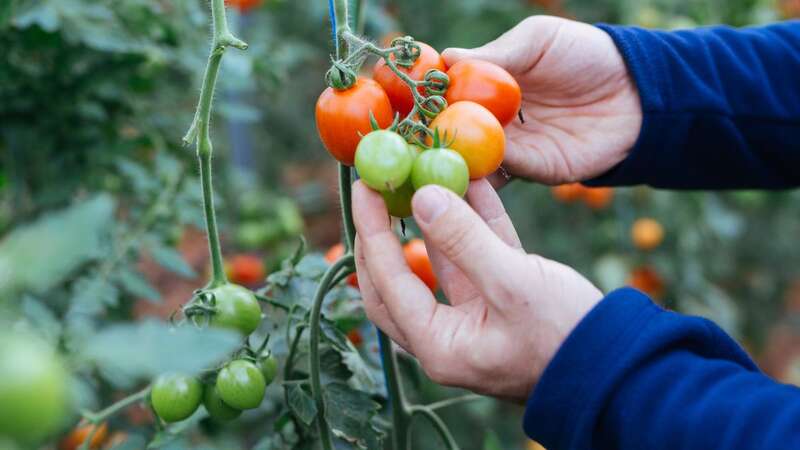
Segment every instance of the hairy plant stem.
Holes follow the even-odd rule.
[[[81,446],[79,450],[89,450],[89,446],[92,441],[95,434],[101,424],[115,414],[136,403],[145,399],[150,394],[151,386],[147,387],[136,393],[124,398],[96,413],[90,413],[86,412],[82,414],[83,418],[90,423],[95,425]]]
[[[335,450],[330,429],[325,416],[325,404],[322,389],[320,369],[319,345],[321,326],[321,311],[324,300],[331,287],[331,282],[339,273],[343,269],[352,271],[354,260],[352,254],[346,254],[330,266],[322,277],[316,291],[310,316],[309,329],[309,366],[312,395],[317,408],[316,422],[321,442],[324,450]]]
[[[213,35],[211,49],[204,75],[200,97],[194,119],[189,129],[183,139],[186,144],[196,142],[197,153],[200,167],[204,209],[212,268],[212,277],[206,288],[212,288],[227,283],[227,279],[224,270],[214,208],[212,180],[212,158],[213,148],[210,136],[210,129],[211,113],[214,91],[222,58],[226,48],[230,46],[243,50],[247,48],[247,44],[231,34],[228,27],[223,0],[211,0]]]
[[[393,432],[392,437],[394,450],[406,450],[408,447],[408,431],[410,424],[410,414],[403,390],[397,365],[397,357],[390,338],[386,334],[379,330],[378,332],[379,344],[385,381],[390,405],[392,412]]]

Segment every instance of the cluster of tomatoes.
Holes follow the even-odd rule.
[[[169,423],[183,420],[191,416],[202,403],[209,415],[215,420],[226,421],[237,418],[243,410],[257,408],[264,398],[266,388],[275,378],[278,368],[277,360],[268,351],[262,354],[256,354],[247,347],[241,355],[228,362],[217,371],[207,374],[203,378],[177,373],[166,374],[157,378],[151,386],[150,401],[155,412],[162,420]],[[245,336],[254,332],[261,322],[261,310],[257,300],[251,291],[241,286],[233,284],[226,284],[207,291],[202,294],[208,305],[214,309],[214,314],[210,318],[211,326],[234,330]]]
[[[581,201],[589,207],[595,210],[602,210],[609,206],[613,200],[614,196],[614,192],[613,188],[604,187],[592,188],[587,187],[579,183],[571,183],[552,187],[551,191],[554,198],[565,203],[573,203]]]
[[[470,179],[482,178],[498,170],[504,157],[505,143],[504,127],[516,117],[521,103],[521,90],[513,77],[501,67],[485,61],[471,59],[461,60],[448,68],[439,53],[427,44],[415,42],[419,49],[416,59],[409,64],[396,67],[414,81],[427,79],[426,74],[445,72],[448,85],[443,97],[447,106],[432,118],[425,136],[403,135],[385,128],[390,127],[396,114],[405,116],[414,111],[415,101],[413,92],[409,85],[394,72],[383,58],[375,64],[372,78],[358,77],[348,89],[327,88],[320,96],[316,105],[316,122],[321,140],[332,156],[344,165],[355,166],[364,183],[382,194],[391,215],[402,218],[411,215],[410,201],[415,190],[429,184],[436,184],[447,188],[459,195],[464,195]],[[419,86],[419,93],[429,92]]]

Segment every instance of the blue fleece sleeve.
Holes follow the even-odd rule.
[[[670,32],[647,30],[635,27],[598,25],[613,38],[623,56],[639,90],[643,109],[643,122],[640,135],[628,158],[601,176],[586,182],[590,186],[647,184],[655,187],[677,189],[723,189],[746,188],[781,189],[800,186],[800,43],[800,21],[789,21],[768,26],[738,29],[721,26]]]
[[[524,419],[524,428],[527,434],[550,450],[639,450],[710,450],[800,449],[800,388],[778,383],[762,374],[741,348],[720,329],[707,320],[666,311],[655,305],[643,294],[630,287],[611,293],[586,316],[566,340],[547,368],[528,401]]]

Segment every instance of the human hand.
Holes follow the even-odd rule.
[[[535,255],[525,254],[515,230],[496,193],[486,180],[472,181],[466,196],[468,204],[446,189],[433,185],[422,187],[413,197],[414,216],[424,236],[429,255],[449,305],[438,303],[429,289],[407,266],[399,240],[393,232],[382,197],[359,181],[353,186],[352,203],[357,234],[355,252],[359,283],[368,317],[404,349],[416,356],[427,375],[440,384],[463,387],[483,394],[524,402],[559,346],[581,319],[602,297],[601,292],[571,268]]]
[[[522,92],[522,111],[525,123],[515,120],[506,127],[506,153],[503,167],[511,174],[549,184],[557,184],[584,180],[602,174],[624,159],[637,139],[642,123],[642,113],[638,91],[616,46],[608,34],[594,26],[556,17],[534,16],[526,19],[494,41],[476,49],[449,48],[442,53],[448,67],[465,58],[475,58],[495,63],[507,70],[519,82]]]

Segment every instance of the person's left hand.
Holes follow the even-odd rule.
[[[467,195],[468,204],[448,190],[437,186],[424,186],[413,197],[414,217],[424,235],[427,249],[449,304],[438,303],[430,290],[407,266],[399,240],[393,232],[382,196],[359,182],[354,184],[352,199],[357,236],[355,249],[358,278],[368,317],[404,349],[417,357],[427,375],[440,384],[463,387],[480,393],[518,401],[524,401],[563,341],[580,320],[602,297],[599,290],[569,267],[523,251],[517,234],[496,193],[485,179],[471,182]]]

